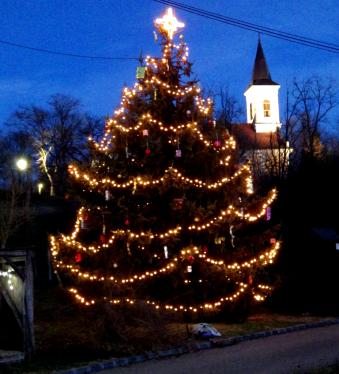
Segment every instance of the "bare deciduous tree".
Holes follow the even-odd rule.
[[[59,94],[50,97],[46,107],[32,105],[20,107],[11,117],[7,124],[14,129],[20,129],[27,134],[31,141],[35,153],[35,157],[41,171],[48,179],[50,186],[50,195],[61,194],[64,190],[68,164],[73,161],[85,161],[88,157],[87,140],[88,136],[97,137],[99,130],[102,126],[100,120],[82,112],[79,101],[71,97]]]

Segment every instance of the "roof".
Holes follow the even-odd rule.
[[[252,75],[252,79],[250,85],[278,85],[278,83],[277,83],[272,80],[263,50],[261,43],[261,41],[259,38],[258,42],[257,51],[254,64]]]
[[[254,124],[246,123],[240,124],[233,124],[231,127],[231,133],[237,141],[238,147],[242,150],[248,150],[273,149],[278,148],[282,141],[279,135],[279,132],[269,133],[256,133]]]

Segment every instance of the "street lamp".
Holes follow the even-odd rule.
[[[19,171],[26,171],[28,167],[28,161],[24,158],[18,158],[16,162],[16,166]]]

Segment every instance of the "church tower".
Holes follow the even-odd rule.
[[[244,94],[246,98],[247,116],[247,123],[251,123],[254,124],[256,133],[272,133],[277,131],[281,126],[279,115],[278,93],[280,85],[272,80],[264,54],[260,38],[258,42],[256,57],[254,64],[251,82]]]

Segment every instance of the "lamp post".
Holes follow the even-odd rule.
[[[16,163],[16,166],[18,170],[23,172],[27,170],[29,165],[28,161],[26,161],[28,160],[22,157],[21,157],[17,159],[15,165]]]

